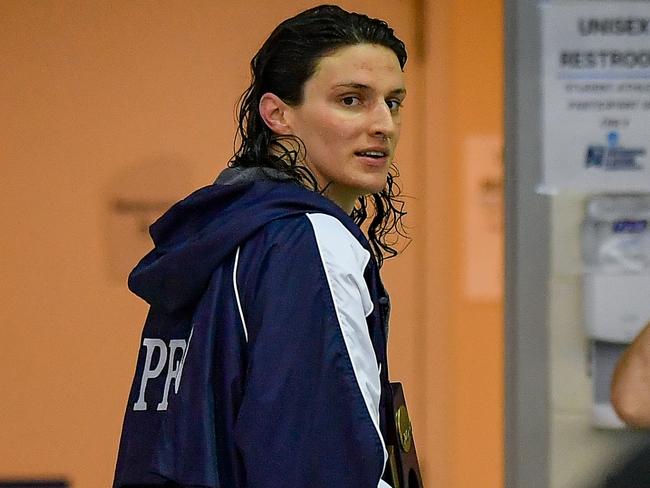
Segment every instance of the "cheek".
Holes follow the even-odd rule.
[[[331,140],[341,141],[358,136],[362,129],[359,118],[347,116],[327,107],[310,115],[307,126],[312,128],[311,132],[324,140],[332,141]]]
[[[324,108],[320,110],[314,110],[304,114],[298,121],[296,134],[302,139],[308,151],[313,158],[329,160],[332,156],[337,160],[356,150],[359,141],[363,135],[363,128],[359,118],[341,116],[337,112]]]
[[[349,121],[344,118],[335,116],[337,114],[323,114],[318,118],[317,125],[317,130],[324,138],[333,139],[339,139],[346,138],[350,132],[353,126]]]
[[[394,137],[395,143],[396,145],[399,140],[401,135],[401,126],[398,125],[396,128]]]
[[[397,145],[398,142],[400,138],[401,132],[401,122],[398,120],[395,124],[394,134],[392,135],[393,145]]]

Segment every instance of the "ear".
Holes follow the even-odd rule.
[[[267,126],[275,133],[281,135],[291,135],[292,133],[291,129],[288,123],[286,115],[290,108],[286,103],[281,100],[278,96],[272,93],[265,93],[261,98],[259,104],[259,110],[261,117]]]

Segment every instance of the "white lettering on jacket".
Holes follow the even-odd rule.
[[[171,383],[174,381],[174,393],[178,393],[184,364],[191,339],[193,330],[192,330],[187,341],[182,339],[171,339],[167,345],[163,340],[155,338],[143,338],[143,345],[146,349],[146,355],[142,373],[138,400],[133,404],[133,410],[138,411],[142,411],[147,410],[147,403],[145,399],[146,388],[149,380],[159,377],[167,365],[163,395],[161,400],[157,406],[157,411],[165,411],[168,407],[168,400]],[[159,353],[157,364],[153,365],[154,352],[157,349]],[[177,351],[181,351],[180,357],[178,357]]]

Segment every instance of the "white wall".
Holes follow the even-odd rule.
[[[636,446],[647,434],[622,430],[596,429],[591,422],[591,378],[588,374],[588,339],[585,332],[582,293],[580,242],[580,230],[586,196],[578,195],[551,196],[551,268],[549,286],[549,368],[551,395],[549,418],[550,426],[550,488],[584,488],[598,486],[606,473],[611,471],[619,460],[635,450]]]

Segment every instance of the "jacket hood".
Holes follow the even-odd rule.
[[[344,211],[330,200],[297,184],[278,171],[265,168],[229,168],[224,170],[214,184],[200,189],[174,205],[149,228],[155,248],[143,258],[130,274],[128,282],[129,289],[152,305],[167,313],[172,313],[195,303],[203,293],[215,268],[239,246],[270,221],[287,216],[315,212],[326,213],[337,217],[367,249],[367,241],[358,227]]]

